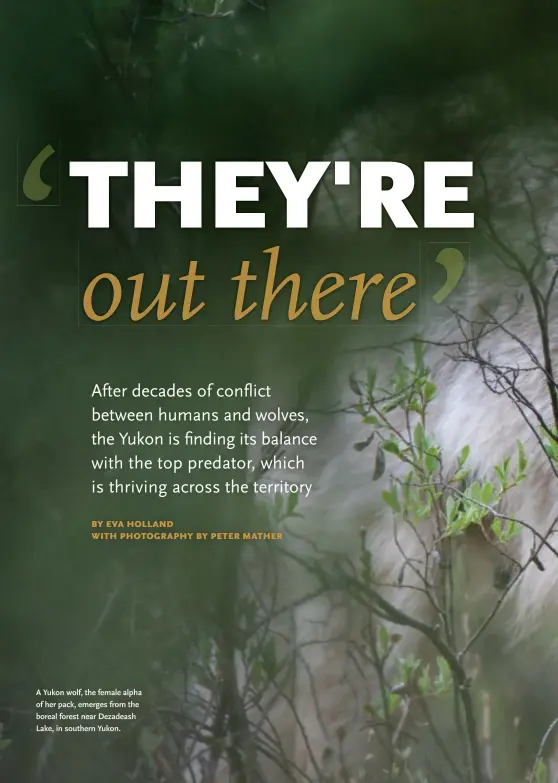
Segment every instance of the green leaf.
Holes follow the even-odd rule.
[[[383,657],[388,653],[390,645],[390,641],[389,634],[387,630],[384,626],[380,626],[378,633],[378,637],[380,648],[380,653]]]
[[[449,526],[453,521],[456,514],[457,504],[454,497],[450,496],[447,498],[445,511],[446,521]]]
[[[470,473],[472,469],[468,467],[462,470],[460,470],[453,476],[452,481],[454,482],[459,483],[465,480]]]
[[[400,512],[400,506],[399,501],[397,495],[397,489],[395,486],[391,492],[385,491],[381,494],[384,501],[390,508],[396,512]]]
[[[491,529],[496,536],[498,540],[502,540],[503,534],[502,525],[502,521],[499,517],[495,517],[491,525]]]
[[[395,440],[390,440],[388,441],[384,441],[382,445],[384,451],[397,455],[400,455],[400,451],[399,446]]]
[[[375,481],[379,479],[383,475],[385,471],[385,456],[383,448],[378,448],[376,454],[375,464],[374,469],[372,480]]]
[[[547,767],[543,760],[539,759],[535,768],[533,777],[534,783],[548,783],[548,772]]]
[[[555,458],[555,448],[546,442],[543,446],[545,453],[551,458]]]
[[[386,695],[388,695],[388,708],[390,715],[399,707],[401,700],[401,696],[396,693],[390,692]]]
[[[475,481],[466,489],[465,493],[466,497],[467,497],[474,501],[481,502],[481,487],[479,482]]]
[[[426,381],[424,388],[424,396],[426,402],[430,402],[434,397],[437,391],[437,387],[432,381]]]
[[[459,468],[462,468],[467,460],[469,456],[470,450],[470,448],[467,444],[461,451],[461,452],[458,458],[458,464]]]
[[[490,506],[494,502],[495,496],[495,489],[494,485],[490,482],[486,482],[482,487],[481,494],[481,502],[485,505]]]
[[[358,452],[362,452],[364,450],[370,445],[371,441],[371,439],[367,439],[366,441],[356,442],[358,443],[353,444],[353,448]]]
[[[525,452],[524,447],[521,441],[517,440],[518,456],[518,468],[520,473],[524,472],[527,466],[527,458]]]
[[[517,535],[521,530],[522,526],[514,520],[509,520],[507,525],[507,529],[504,531],[502,536],[503,540],[507,542]]]
[[[427,470],[432,473],[437,469],[438,465],[438,455],[436,450],[430,449],[427,453],[425,459],[425,465]]]
[[[424,428],[420,422],[415,427],[413,438],[414,443],[418,448],[422,448],[424,444],[425,440]]]

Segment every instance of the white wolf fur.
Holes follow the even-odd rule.
[[[554,489],[555,476],[537,438],[539,423],[532,412],[489,387],[478,363],[455,361],[463,333],[455,318],[446,312],[441,316],[434,313],[425,337],[434,343],[425,357],[438,391],[427,416],[427,430],[441,450],[444,469],[451,472],[463,447],[470,446],[469,464],[480,478],[492,476],[494,465],[515,454],[517,438],[522,440],[528,460],[528,478],[509,493],[499,511],[525,522],[552,546],[539,549],[539,568],[531,562],[494,619],[510,645],[534,634],[558,622],[556,534],[549,531],[558,516],[558,494]],[[301,479],[313,483],[312,495],[296,509],[303,517],[289,523],[289,544],[302,559],[315,552],[312,545],[299,542],[299,535],[323,549],[357,558],[361,528],[367,531],[366,540],[380,583],[398,585],[386,590],[387,598],[413,617],[429,622],[431,610],[423,595],[416,590],[418,579],[408,567],[401,582],[404,562],[425,560],[425,550],[416,533],[399,523],[382,499],[382,492],[401,471],[398,460],[389,456],[382,480],[371,482],[375,448],[359,452],[353,446],[370,435],[370,425],[363,425],[356,415],[333,416],[328,430],[320,440],[320,457],[312,470],[312,454],[307,455],[310,474]],[[294,705],[298,721],[284,703],[269,715],[296,767],[312,780],[327,772],[327,749],[338,746],[340,728],[346,736],[344,746],[349,768],[363,770],[369,746],[362,731],[362,707],[373,689],[374,673],[354,666],[352,652],[361,642],[362,614],[356,621],[345,603],[321,595],[295,608],[295,643],[299,650]],[[549,189],[549,155],[556,159],[556,131],[528,131],[500,139],[500,154],[487,163],[487,170],[501,189],[495,225],[507,244],[526,260],[534,258],[533,243],[552,257],[556,247],[552,208],[556,202],[556,187]],[[495,366],[520,370],[515,386],[546,422],[553,423],[545,373],[535,365],[542,362],[540,331],[535,310],[527,291],[523,305],[517,308],[518,279],[503,270],[497,278],[486,279],[478,269],[460,300],[452,299],[452,306],[470,321],[484,321],[488,309],[506,328],[489,331],[479,344],[480,354]],[[487,617],[501,594],[493,586],[495,569],[501,557],[492,545],[482,541],[463,546],[469,607],[482,607],[482,617]],[[356,402],[346,383],[350,374],[376,364],[384,376],[394,361],[392,352],[368,354],[354,351],[339,364],[336,371],[344,405]],[[293,567],[285,578],[282,597],[295,600],[315,586],[302,568]],[[531,560],[535,538],[528,529],[507,545],[507,553],[522,565]],[[550,343],[554,368],[558,362],[558,295],[554,295],[550,307]],[[395,655],[418,649],[418,634],[399,628],[402,637]],[[420,534],[430,545],[437,534],[433,522],[425,521]],[[541,280],[548,282],[554,271],[554,262],[548,262]],[[537,160],[527,164],[522,152],[526,147]],[[511,187],[502,185],[502,177],[516,175]],[[533,204],[537,210],[537,229],[533,224]],[[272,479],[299,478],[280,474]]]
[[[437,529],[426,520],[417,533],[398,521],[381,497],[393,476],[404,476],[398,458],[388,456],[385,474],[378,482],[372,482],[375,448],[359,452],[353,446],[370,435],[370,425],[362,425],[359,416],[347,414],[334,417],[327,440],[334,450],[322,471],[306,478],[315,485],[309,499],[300,501],[297,511],[303,516],[288,524],[289,531],[317,543],[324,551],[344,552],[357,559],[361,527],[367,530],[367,543],[380,583],[397,586],[385,591],[389,600],[413,618],[432,622],[428,601],[419,590],[421,580],[407,567],[403,581],[399,582],[405,561],[425,562],[425,546],[430,551]],[[558,495],[554,490],[555,477],[535,433],[539,431],[534,415],[507,397],[488,389],[478,363],[455,361],[456,347],[431,347],[425,359],[438,390],[427,417],[427,431],[441,449],[443,465],[448,473],[454,470],[461,450],[470,445],[470,463],[479,477],[492,477],[494,466],[516,453],[518,437],[523,441],[528,460],[528,478],[509,493],[499,511],[526,522],[556,547],[556,533],[547,534],[558,516]],[[359,643],[359,631],[349,628],[349,618],[342,604],[334,608],[327,597],[319,597],[296,608],[296,645],[301,649],[296,688],[296,707],[306,735],[300,736],[294,753],[296,765],[311,777],[326,748],[337,745],[336,732],[341,725],[348,735],[347,742],[356,743],[362,721],[362,705],[369,695],[360,672],[347,673],[351,666],[348,650]],[[510,642],[534,634],[543,623],[558,622],[558,603],[555,598],[558,564],[552,550],[543,546],[538,556],[544,571],[530,563],[493,622],[501,622]],[[543,372],[533,368],[533,361],[520,343],[496,329],[483,339],[478,350],[495,365],[526,370],[518,376],[517,387],[547,422],[551,422],[550,399]],[[469,574],[468,595],[473,611],[478,603],[483,605],[483,617],[488,616],[500,594],[493,587],[498,555],[492,544],[474,542],[465,548],[465,566]],[[495,315],[542,360],[536,314],[527,301],[513,318],[514,300],[499,292],[502,302]],[[522,565],[529,561],[535,541],[528,529],[507,545],[510,556]],[[446,320],[431,329],[429,338],[450,343],[464,340],[461,331]],[[289,575],[287,583],[292,599],[313,588],[302,569]],[[395,654],[404,655],[417,647],[418,635],[398,627],[402,637]],[[465,302],[469,318],[481,318],[478,306],[487,295],[483,286],[480,300],[472,291]],[[558,325],[555,315],[551,323],[551,346],[557,345]],[[309,545],[293,544],[301,558],[313,553]],[[354,365],[354,358],[339,376],[346,380]],[[374,676],[370,670],[368,685],[373,686]],[[356,400],[354,394],[349,393],[347,402]],[[360,366],[368,366],[361,353]],[[377,362],[379,357],[373,354],[368,361]],[[363,763],[365,742],[360,749]]]

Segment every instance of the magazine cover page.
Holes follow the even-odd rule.
[[[558,8],[549,0],[306,0],[7,0],[1,14],[0,408],[0,783],[558,783],[558,128]]]

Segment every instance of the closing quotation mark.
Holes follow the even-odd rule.
[[[461,279],[465,266],[465,258],[462,252],[455,248],[445,248],[437,254],[435,262],[441,265],[445,268],[446,276],[446,280],[443,286],[434,294],[433,299],[436,304],[441,304],[454,290]]]
[[[34,202],[44,201],[50,194],[52,187],[43,181],[41,175],[42,168],[45,163],[55,152],[54,148],[49,144],[40,151],[31,162],[26,171],[24,177],[22,187],[23,192],[27,199]]]

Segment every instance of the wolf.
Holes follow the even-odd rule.
[[[319,432],[319,448],[305,452],[305,470],[294,475],[280,471],[270,478],[312,483],[311,496],[298,502],[295,518],[284,521],[288,565],[282,571],[281,599],[293,607],[289,615],[291,648],[297,651],[289,698],[279,698],[266,716],[291,763],[291,772],[280,771],[278,779],[397,779],[377,741],[377,723],[369,719],[380,689],[408,694],[414,687],[401,681],[409,667],[436,666],[445,605],[455,623],[454,649],[466,652],[462,687],[485,665],[485,679],[495,684],[494,653],[483,655],[483,637],[497,644],[496,668],[520,666],[529,653],[552,668],[553,652],[549,630],[558,618],[557,592],[558,560],[555,437],[558,430],[556,384],[558,321],[556,283],[554,207],[557,189],[549,181],[549,153],[556,132],[531,128],[499,137],[499,151],[486,166],[496,184],[514,165],[521,174],[478,236],[467,284],[452,299],[449,308],[430,308],[417,343],[405,338],[379,345],[371,329],[357,329],[328,367],[333,379],[330,409],[321,395],[319,415],[308,418],[308,431]],[[448,551],[447,522],[432,510],[413,523],[385,500],[395,486],[404,487],[410,467],[393,450],[377,449],[371,412],[362,408],[371,376],[384,408],[382,423],[397,438],[411,441],[419,419],[439,458],[438,484],[443,500],[466,454],[467,468],[455,496],[457,503],[469,503],[471,484],[497,483],[500,466],[515,466],[509,489],[473,517],[477,520],[454,536]],[[433,395],[425,414],[390,406],[387,392],[395,365],[411,365],[418,349]],[[494,779],[488,728],[479,731],[482,759],[463,761],[456,774],[468,775],[466,765],[477,764],[477,779]],[[515,733],[534,680],[517,677],[508,730]],[[389,637],[389,653],[380,673],[368,646],[381,625]],[[455,575],[451,610],[440,596],[439,585],[449,567]],[[558,781],[558,769],[552,757],[552,732],[548,732],[543,750],[547,757],[549,780]],[[359,580],[365,567],[373,587],[354,601],[354,574]],[[393,731],[403,732],[411,719],[406,713]],[[274,353],[269,352],[270,365],[285,366]],[[407,698],[408,714],[422,700]],[[348,566],[351,578],[334,578],[345,572],[340,562]],[[277,779],[269,769],[265,779]]]

